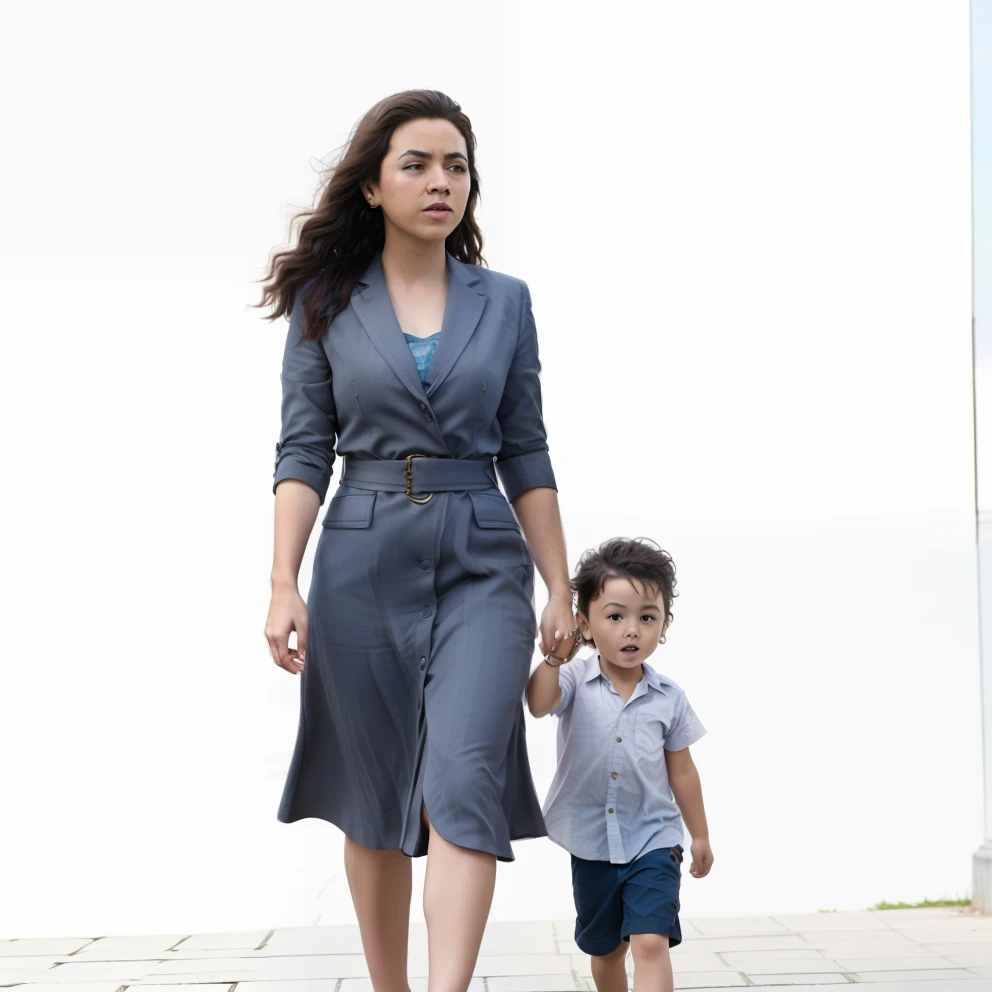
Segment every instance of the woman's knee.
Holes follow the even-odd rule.
[[[669,954],[669,938],[663,935],[648,933],[630,934],[630,944],[635,963],[640,960],[646,962],[662,958]]]

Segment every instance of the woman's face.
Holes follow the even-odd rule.
[[[442,119],[416,119],[397,127],[392,136],[389,149],[381,165],[379,183],[369,182],[363,188],[367,204],[371,195],[376,209],[383,209],[387,231],[391,226],[409,237],[428,242],[444,241],[459,224],[464,216],[470,190],[470,182],[466,143],[459,130],[450,122]]]

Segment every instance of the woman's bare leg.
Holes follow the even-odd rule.
[[[410,859],[399,850],[382,851],[365,848],[346,836],[344,857],[346,873],[360,929],[362,944],[375,992],[409,992],[407,969],[410,906],[412,888],[412,867]]]
[[[459,847],[448,842],[431,825],[424,891],[424,909],[428,933],[429,963],[429,992],[466,992],[472,977],[494,893],[496,870],[496,857]]]

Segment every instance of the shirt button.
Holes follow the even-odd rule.
[[[425,606],[422,611],[422,617],[426,618],[431,615],[431,607]]]
[[[421,401],[420,406],[422,410],[426,410],[426,405],[423,401],[422,403]]]
[[[611,772],[611,778],[615,780],[616,779],[618,778],[618,774],[616,771],[612,771],[614,772]]]
[[[622,737],[619,736],[615,738],[617,743],[621,743],[622,741]]]
[[[426,657],[422,655],[419,661],[419,666],[422,671],[426,666]]]
[[[425,559],[420,563],[420,567],[424,570],[429,570],[432,566],[431,560]]]
[[[612,807],[608,809],[608,813],[612,814],[614,813],[614,809]]]

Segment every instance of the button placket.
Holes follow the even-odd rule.
[[[418,678],[418,712],[423,713],[425,706],[425,686],[432,648],[434,618],[437,612],[437,601],[435,585],[435,576],[441,553],[440,529],[431,528],[434,532],[434,540],[431,548],[419,547],[420,558],[414,556],[411,566],[421,573],[415,581],[422,595],[420,616],[414,621],[416,625],[413,659],[417,666],[416,671]],[[439,498],[432,501],[433,512],[443,515],[445,508],[444,493]]]
[[[607,791],[604,816],[606,821],[608,846],[611,862],[624,863],[626,859],[620,832],[618,808],[619,776],[624,766],[624,738],[629,736],[629,718],[625,719],[628,712],[624,706],[618,715],[614,730],[614,741],[609,752],[609,761],[607,767]]]

